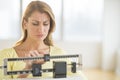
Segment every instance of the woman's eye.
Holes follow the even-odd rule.
[[[35,26],[40,25],[37,23],[31,23]]]
[[[50,24],[46,23],[45,22],[44,26],[48,26]]]

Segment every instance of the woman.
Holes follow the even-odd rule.
[[[22,19],[22,25],[23,35],[20,41],[18,41],[14,47],[7,49],[2,50],[0,53],[0,65],[1,67],[3,63],[2,62],[4,58],[12,58],[29,57],[33,57],[44,56],[44,54],[60,54],[64,52],[59,48],[58,48],[53,45],[52,36],[52,32],[54,31],[55,27],[55,20],[54,15],[49,5],[41,1],[32,1],[27,7]],[[34,61],[30,60],[28,61],[10,62],[8,62],[8,71],[22,70],[26,70],[31,69],[32,64],[35,63],[43,64],[45,63],[44,60],[36,60]],[[4,76],[3,72],[0,72],[0,79],[9,78],[23,78],[32,77],[32,75],[28,74],[14,75],[8,76]]]
[[[0,50],[0,66],[3,66],[3,60],[6,58],[13,58],[30,57],[36,57],[40,56],[41,57],[45,55],[45,54],[56,55],[63,54],[64,52],[63,50],[59,48],[54,45],[53,46],[52,35],[53,31],[54,33],[55,25],[55,20],[54,15],[49,5],[41,1],[32,1],[27,7],[22,19],[22,25],[23,35],[20,41],[18,41],[14,47],[2,50],[1,52]],[[31,70],[32,68],[32,64],[36,63],[38,64],[42,64],[42,68],[44,69],[53,68],[53,65],[52,60],[49,62],[44,62],[44,60],[27,60],[23,61],[16,61],[8,62],[7,67],[8,70],[6,71],[12,71],[27,70]],[[3,72],[0,68],[0,79],[20,78],[33,78],[32,74],[27,74],[9,75],[5,76]],[[52,77],[52,75],[46,73],[41,76],[43,77]],[[80,71],[81,78],[83,78],[83,80],[87,80],[86,79],[82,73]]]

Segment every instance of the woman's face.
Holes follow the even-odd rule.
[[[24,21],[24,26],[25,24],[24,28],[28,30],[27,31],[28,37],[26,38],[40,41],[42,41],[47,37],[50,27],[50,18],[47,13],[41,13],[37,11],[35,11],[35,13],[34,11],[28,19],[28,22]]]

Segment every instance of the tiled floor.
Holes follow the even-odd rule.
[[[84,72],[84,73],[88,79],[89,80],[120,80],[120,75],[117,75],[113,72],[107,71],[103,71],[99,69],[87,69],[82,71]]]

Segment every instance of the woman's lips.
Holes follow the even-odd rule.
[[[35,35],[38,37],[43,37],[43,34],[39,34],[41,35]]]

